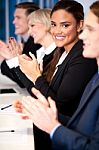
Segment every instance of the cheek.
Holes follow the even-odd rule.
[[[70,29],[65,32],[65,34],[68,36],[72,36],[77,35],[77,30],[73,28]]]
[[[31,33],[32,34],[37,34],[38,30],[38,28],[37,27],[33,27],[33,29],[32,27],[30,31]]]
[[[99,56],[99,52],[98,47],[93,44],[89,46],[84,48],[83,53],[84,57],[95,58]]]

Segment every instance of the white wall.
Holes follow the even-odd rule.
[[[84,9],[85,15],[88,10],[90,5],[94,2],[96,1],[94,0],[76,0],[79,2],[84,6]]]

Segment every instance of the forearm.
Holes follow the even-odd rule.
[[[50,84],[46,81],[47,80],[42,77],[44,76],[41,76],[36,80],[35,85],[36,89],[40,90],[41,93],[47,98],[49,96],[50,96],[53,98],[51,99],[55,99],[56,95],[54,91],[53,91],[49,85]]]
[[[71,130],[73,129],[70,129],[61,125],[61,126],[58,127],[55,131],[52,138],[52,145],[54,150],[61,150],[59,149],[66,150],[74,149],[77,150],[94,150],[92,149],[98,150],[99,148],[97,142],[96,144],[96,139],[95,139],[91,137],[85,136],[87,135],[81,134],[81,133],[77,131],[78,132]]]

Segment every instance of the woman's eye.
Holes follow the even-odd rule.
[[[63,24],[62,26],[65,28],[66,28],[70,25],[68,24]]]
[[[51,23],[51,27],[57,26],[53,23]]]
[[[34,27],[34,25],[31,25],[31,27]]]

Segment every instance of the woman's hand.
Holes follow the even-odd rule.
[[[22,54],[22,50],[23,50],[22,44],[20,44],[13,38],[9,38],[9,40],[8,44],[7,44],[0,40],[0,54],[1,58],[8,59],[6,60],[16,57],[18,55]]]
[[[0,39],[0,57],[2,60],[7,59],[11,59],[13,57],[12,54],[12,53],[8,45],[2,41]]]
[[[24,114],[23,108],[23,104],[22,104],[21,100],[16,100],[13,102],[13,106],[15,110],[15,111],[21,114],[23,115],[21,115],[22,119],[29,119],[29,117],[28,116]]]
[[[32,59],[31,59],[27,56],[24,54],[20,56],[19,57],[19,65],[22,72],[34,83],[35,83],[35,82],[40,75],[41,77],[41,73],[39,65],[37,61],[37,60],[33,54],[29,53]]]
[[[13,55],[13,57],[18,56],[16,55],[21,55],[23,50],[23,45],[22,44],[17,42],[15,39],[16,38],[10,37],[9,39],[9,43],[8,44],[9,48]]]

